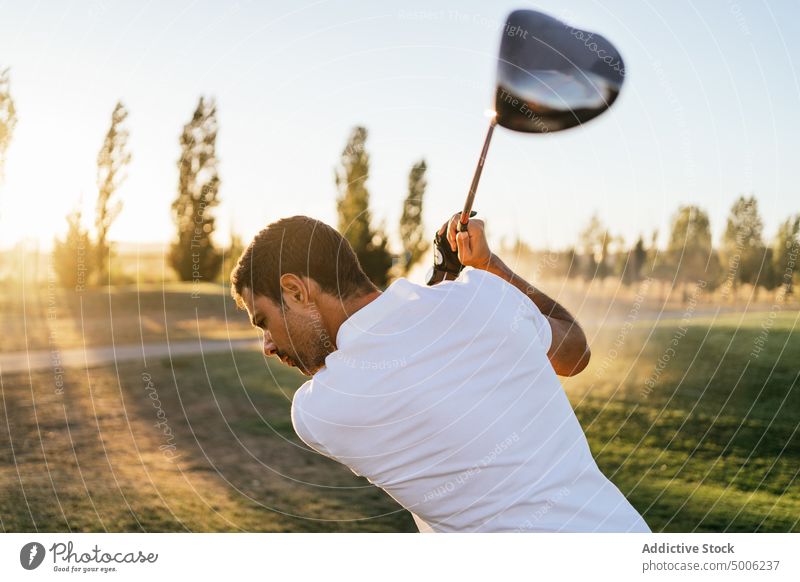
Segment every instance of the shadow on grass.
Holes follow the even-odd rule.
[[[297,372],[255,353],[235,352],[192,358],[184,358],[151,364],[150,369],[154,380],[161,386],[159,393],[163,407],[172,411],[180,450],[184,452],[181,463],[191,471],[208,471],[225,484],[233,498],[253,512],[254,519],[248,521],[247,530],[271,530],[269,523],[279,517],[281,531],[417,531],[409,514],[382,492],[344,467],[308,449],[294,434],[289,413],[293,392],[306,378]]]
[[[197,339],[247,339],[256,337],[248,321],[238,312],[227,287],[208,283],[197,288],[189,284],[174,284],[161,286],[109,288],[92,288],[81,292],[45,285],[29,289],[15,288],[5,289],[2,294],[3,313],[0,317],[0,347],[4,352],[46,350],[50,348],[50,332],[56,336],[62,349],[98,346],[150,343]]]
[[[249,352],[180,358],[172,362],[129,363],[86,371],[68,370],[63,394],[54,393],[52,372],[12,376],[3,376],[4,413],[0,415],[0,514],[5,531],[416,531],[409,514],[379,490],[341,466],[307,449],[295,438],[288,415],[291,395],[304,378],[280,366],[268,366],[261,355]]]

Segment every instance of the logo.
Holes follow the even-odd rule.
[[[434,247],[434,264],[438,266],[443,264],[443,257],[441,251],[437,248],[439,247]]]
[[[23,568],[27,570],[33,570],[40,566],[45,557],[45,549],[43,545],[37,542],[30,542],[23,546],[20,552],[20,562]]]

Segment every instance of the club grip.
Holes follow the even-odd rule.
[[[445,233],[441,235],[437,232],[434,238],[434,266],[433,271],[427,283],[429,287],[444,280],[450,280],[455,279],[464,267],[458,257],[457,251],[452,250],[447,239],[446,229]],[[462,224],[459,222],[457,229],[461,232],[466,231],[466,225],[463,225],[465,230],[461,230]],[[476,216],[477,211],[470,211],[470,217]]]
[[[468,218],[467,221],[463,222],[459,221],[457,225],[457,232],[466,232],[468,229]],[[469,218],[474,217],[477,213],[477,211],[473,210],[471,212],[470,210]]]

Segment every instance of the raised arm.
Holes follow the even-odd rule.
[[[483,220],[470,219],[467,232],[456,232],[459,214],[456,214],[440,231],[447,227],[451,248],[457,249],[459,259],[463,265],[488,271],[506,280],[531,299],[550,324],[552,332],[552,342],[547,355],[556,373],[563,376],[572,376],[578,374],[588,365],[590,358],[590,351],[585,334],[575,319],[564,307],[513,272],[500,258],[490,251],[486,238]]]

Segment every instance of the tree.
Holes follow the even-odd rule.
[[[647,259],[647,254],[641,234],[633,247],[624,251],[624,239],[618,238],[618,246],[619,250],[616,255],[615,268],[615,274],[621,278],[622,282],[626,285],[631,285],[641,280],[641,273]]]
[[[95,220],[96,234],[95,250],[97,254],[97,278],[101,285],[105,282],[110,268],[111,252],[111,246],[107,238],[110,227],[121,211],[122,203],[118,200],[112,200],[117,190],[125,179],[124,168],[130,161],[131,155],[127,150],[128,132],[124,125],[128,113],[122,102],[118,102],[112,112],[111,123],[97,157],[97,179],[98,195]]]
[[[667,247],[667,261],[674,275],[674,280],[685,284],[691,280],[695,281],[703,280],[705,285],[711,274],[708,269],[710,259],[712,252],[710,222],[707,214],[698,206],[681,206],[673,217],[670,235]]]
[[[605,230],[600,239],[600,251],[598,259],[597,276],[601,281],[610,275],[609,258],[609,246],[612,239],[608,230]]]
[[[14,101],[10,92],[10,73],[9,69],[0,70],[0,182],[2,182],[4,173],[6,154],[9,145],[17,122],[17,116]]]
[[[365,127],[354,128],[341,155],[340,166],[335,169],[335,181],[339,193],[337,198],[338,230],[351,244],[367,276],[379,287],[384,287],[388,281],[388,273],[392,263],[392,256],[388,249],[388,241],[383,225],[375,230],[371,225],[371,216],[369,208],[369,192],[366,185],[369,173],[369,156],[365,148],[368,133]]]
[[[754,283],[757,286],[755,292],[757,292],[758,287],[763,287],[767,290],[772,290],[780,286],[782,282],[778,274],[775,269],[774,248],[766,246],[760,249],[760,255],[757,259],[760,269]]]
[[[403,207],[403,211],[400,222],[400,235],[404,249],[404,253],[401,266],[402,273],[407,274],[412,266],[428,251],[429,243],[424,231],[422,219],[423,199],[427,185],[426,176],[427,167],[424,158],[414,165],[409,173],[408,186],[408,193]]]
[[[746,283],[757,285],[760,281],[767,282],[762,276],[766,257],[766,249],[763,239],[763,222],[759,214],[757,200],[752,196],[748,198],[740,196],[735,202],[730,211],[722,240],[722,257],[728,269],[730,279],[729,283],[736,289],[738,283]]]
[[[373,230],[373,235],[365,251],[360,258],[361,264],[365,272],[374,284],[380,288],[385,288],[388,283],[389,277],[389,273],[393,263],[393,256],[389,248],[387,232],[385,222],[382,221],[378,227]]]
[[[631,270],[631,278],[633,281],[637,281],[641,280],[641,275],[647,261],[648,254],[646,249],[645,249],[643,237],[640,235],[636,243],[631,252],[631,265],[628,266]]]
[[[350,243],[357,252],[364,252],[372,237],[370,226],[369,195],[366,185],[369,169],[369,156],[365,149],[367,134],[366,128],[360,127],[354,127],[346,146],[341,155],[340,167],[335,170],[335,180],[339,195],[337,199],[338,227],[340,232]]]
[[[242,239],[240,235],[231,230],[229,249],[225,250],[222,271],[222,283],[230,283],[230,276],[245,248]]]
[[[55,239],[52,253],[55,271],[62,286],[80,291],[84,289],[94,270],[95,264],[94,260],[96,256],[92,251],[91,241],[88,232],[81,224],[82,217],[80,210],[76,209],[67,216],[68,229],[64,239]]]
[[[571,245],[563,254],[563,265],[564,263],[563,271],[567,278],[575,278],[579,276],[578,256],[575,247]]]
[[[173,218],[177,228],[177,240],[171,245],[170,260],[181,281],[213,281],[219,272],[222,261],[222,255],[215,246],[212,237],[215,227],[215,220],[210,211],[219,204],[220,181],[217,168],[216,143],[218,128],[214,99],[207,100],[201,97],[190,121],[185,125],[180,138],[181,155],[178,161],[179,176],[178,195],[172,206]]]
[[[647,251],[646,263],[648,267],[648,272],[650,275],[654,275],[656,271],[656,264],[659,254],[658,245],[659,231],[658,229],[654,229],[650,237],[650,246]]]
[[[593,214],[588,224],[580,233],[580,239],[583,252],[587,259],[584,269],[584,279],[589,280],[595,278],[604,279],[608,274],[608,267],[607,263],[609,242],[610,244],[609,233],[597,215]]]
[[[774,244],[772,257],[776,283],[783,286],[786,294],[790,296],[793,292],[793,284],[796,277],[798,260],[800,252],[800,214],[796,214],[786,219],[779,227]]]

